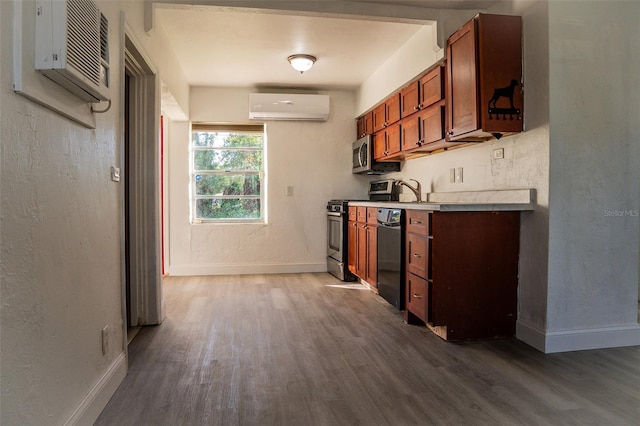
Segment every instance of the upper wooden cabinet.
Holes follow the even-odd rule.
[[[364,137],[364,136],[373,134],[373,112],[371,111],[362,116],[357,118],[357,137],[360,138]]]
[[[396,159],[396,155],[400,153],[401,149],[401,145],[400,130],[401,130],[400,123],[395,123],[375,133],[373,142],[374,148],[373,154],[375,160],[382,161],[390,161]]]
[[[482,141],[512,133],[521,132],[523,128],[522,51],[522,18],[517,16],[478,14],[449,38],[447,46],[447,136],[449,140]]]
[[[443,82],[444,74],[444,62],[440,64],[424,75],[401,90],[400,94],[401,112],[401,117],[404,118],[437,102],[444,98],[444,86]]]
[[[395,93],[395,94],[386,99],[383,103],[379,105],[372,111],[373,115],[373,131],[376,132],[382,130],[398,121],[400,118],[400,93]]]

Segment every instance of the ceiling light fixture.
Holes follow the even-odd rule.
[[[288,57],[287,59],[293,68],[301,73],[301,74],[310,69],[316,61],[316,57],[311,55],[301,54],[295,54]]]

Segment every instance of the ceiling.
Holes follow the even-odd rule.
[[[189,84],[193,86],[286,87],[322,89],[339,88],[356,88],[364,81],[424,25],[411,23],[376,20],[350,19],[344,17],[306,16],[253,9],[201,6],[158,7],[155,12],[155,25],[166,33]],[[367,3],[387,4],[433,8],[470,9],[486,8],[496,1],[453,0],[433,1],[419,1],[367,0]],[[318,57],[313,69],[302,74],[292,69],[287,61],[288,56],[297,53],[309,54]]]

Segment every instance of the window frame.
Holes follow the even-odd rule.
[[[266,181],[267,176],[266,169],[266,124],[229,124],[207,123],[191,123],[189,150],[189,174],[190,178],[189,193],[190,218],[192,224],[267,224]],[[261,152],[262,156],[261,170],[239,170],[233,169],[211,170],[195,170],[195,153],[199,151],[228,151]],[[196,189],[196,175],[223,176],[227,175],[258,176],[259,195],[198,195]],[[260,217],[246,218],[197,218],[197,202],[202,199],[258,199],[260,203]],[[194,133],[208,133],[219,133],[224,132],[240,134],[262,134],[262,147],[196,147],[194,141]]]

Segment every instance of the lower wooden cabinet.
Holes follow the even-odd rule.
[[[348,267],[351,272],[374,288],[377,288],[377,208],[358,206],[360,207],[351,206],[349,217],[357,218],[348,222],[348,245],[349,243]]]
[[[446,340],[462,340],[504,337],[514,335],[517,315],[518,254],[519,248],[519,212],[504,211],[496,212],[431,212],[406,210],[405,267],[405,294],[406,300],[405,320],[409,323],[424,323],[433,331]]]

